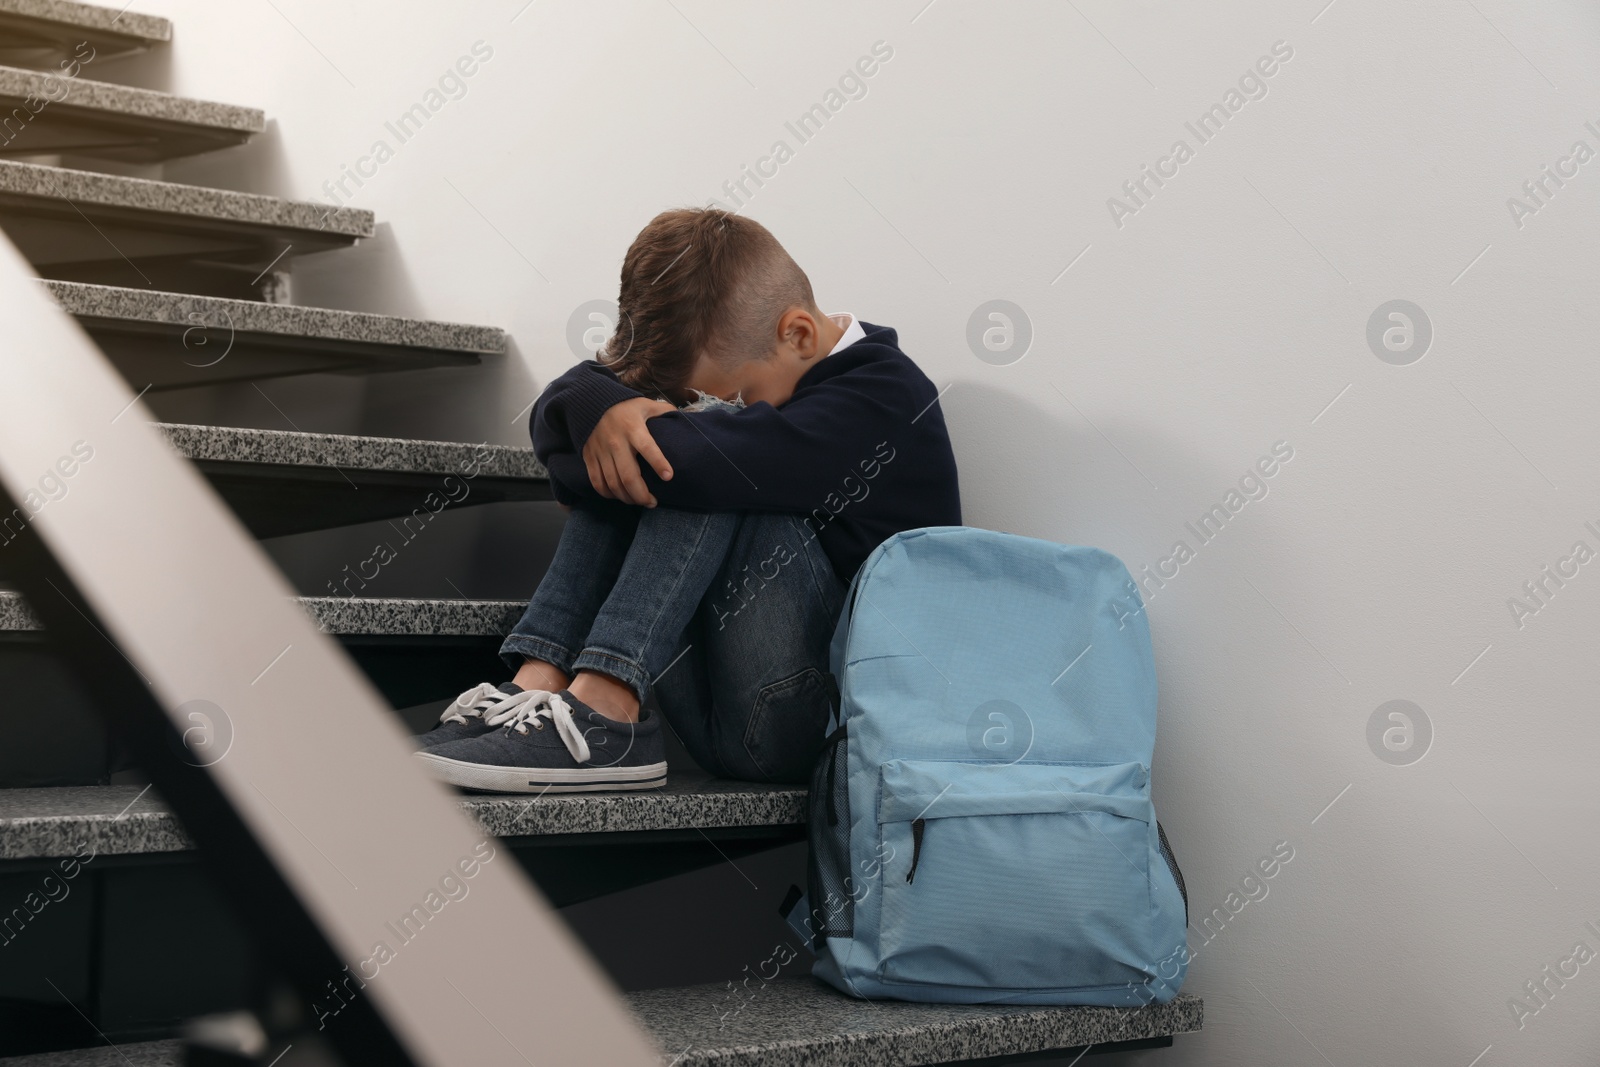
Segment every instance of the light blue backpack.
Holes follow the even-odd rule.
[[[857,572],[830,650],[840,700],[809,794],[811,859],[808,893],[792,890],[785,914],[818,953],[815,975],[857,997],[963,1003],[1134,1005],[1171,1001],[1187,973],[1187,903],[1181,875],[1155,816],[1149,789],[1158,697],[1148,627],[1137,589],[1121,562],[1103,551],[965,527],[937,527],[896,534],[879,547]]]

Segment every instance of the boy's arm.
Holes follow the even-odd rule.
[[[762,401],[738,410],[719,409],[690,413],[675,410],[648,419],[647,428],[672,469],[670,481],[642,466],[642,479],[659,504],[695,510],[775,511],[802,514],[827,506],[829,501],[851,491],[846,480],[859,484],[863,471],[873,477],[879,464],[893,458],[897,440],[903,443],[913,419],[935,399],[936,391],[930,381],[920,390],[901,375],[876,375],[864,368],[847,383],[831,378],[777,409]]]
[[[587,494],[651,506],[656,502],[638,474],[636,454],[642,454],[663,477],[671,477],[670,469],[640,418],[637,426],[616,434],[617,419],[610,420],[598,439],[593,432],[609,410],[621,404],[653,414],[674,410],[672,404],[651,400],[619,381],[610,371],[595,361],[583,361],[551,382],[536,401],[529,425],[536,456],[547,467],[556,501],[569,505]],[[605,442],[605,449],[584,447],[592,442]]]
[[[536,406],[533,427],[536,451],[567,496],[606,496],[648,506],[656,503],[696,510],[770,510],[806,514],[851,489],[843,480],[892,459],[896,445],[938,396],[934,385],[919,375],[914,380],[887,364],[864,367],[824,382],[779,409],[763,402],[737,410],[680,411],[663,403],[645,411],[649,400],[620,382],[597,362],[579,364],[551,384]],[[631,464],[613,449],[619,442],[642,442],[640,427],[659,450],[643,463],[634,455]],[[593,463],[600,441],[590,437],[604,421],[601,436],[618,462]],[[554,446],[541,452],[541,435]]]
[[[596,361],[582,361],[550,382],[535,403],[530,422],[530,429],[535,451],[541,462],[548,465],[550,454],[563,451],[580,453],[598,422],[614,404],[644,395],[619,381],[611,371]]]
[[[678,410],[672,404],[639,396],[613,405],[600,420],[582,448],[582,456],[589,484],[600,496],[652,508],[658,503],[641,476],[641,467],[652,470],[660,479],[671,480],[673,472],[646,424],[649,418]]]

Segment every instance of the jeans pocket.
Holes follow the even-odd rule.
[[[745,729],[744,744],[749,759],[769,782],[806,782],[823,744],[830,709],[828,688],[824,674],[815,667],[808,667],[796,674],[765,686],[758,695]]]

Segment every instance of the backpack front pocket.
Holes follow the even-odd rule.
[[[1147,980],[1153,913],[1148,869],[1153,815],[1147,792],[1148,772],[1141,764],[984,763],[895,760],[882,764],[878,816],[883,856],[878,978],[885,982],[1036,991],[1118,987]]]

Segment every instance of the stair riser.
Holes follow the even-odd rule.
[[[48,648],[42,634],[22,635],[7,633],[0,642],[0,691],[6,694],[0,717],[0,788],[101,783],[111,774],[113,757],[102,722],[87,693],[74,681],[70,669]]]
[[[87,693],[78,686],[61,660],[48,649],[42,634],[11,633],[0,634],[0,692],[7,694],[0,715],[0,788],[104,784],[112,773],[130,768],[109,742],[102,722]],[[394,708],[407,708],[450,699],[487,678],[500,678],[506,671],[498,656],[499,636],[374,637],[352,636],[341,639],[350,655]],[[427,729],[436,713],[424,707],[405,719],[408,730]]]
[[[89,1012],[95,1026],[116,1044],[175,1035],[182,1022],[197,1015],[252,1007],[268,979],[244,932],[193,853],[135,857],[95,856],[64,884],[55,864],[11,863],[0,866],[0,906],[21,905],[50,875],[52,900],[25,922],[15,921],[1,949],[10,966],[0,971],[0,1025],[0,1057],[77,1044],[87,1028],[81,1018],[52,1012],[61,999],[38,976],[45,973]],[[605,835],[615,840],[512,842],[510,851],[557,908],[688,872],[732,862],[802,839],[802,827],[713,832],[715,844],[691,830],[671,839],[641,840],[630,834]]]
[[[225,322],[214,326],[203,321],[191,326],[157,324],[135,329],[121,323],[85,322],[88,332],[134,389],[150,387],[153,392],[232,382],[255,381],[317,373],[366,375],[444,366],[464,367],[480,363],[478,355],[425,349],[382,349],[376,346],[242,335],[230,330]]]
[[[353,245],[351,238],[319,232],[226,221],[198,224],[183,217],[77,203],[83,214],[63,202],[0,196],[0,226],[41,277],[95,284],[148,288],[238,299],[260,299],[263,293],[251,282],[276,261],[281,267],[289,257]],[[280,260],[286,246],[294,247]]]
[[[165,254],[138,258],[132,263],[117,257],[109,260],[92,248],[77,250],[82,257],[34,264],[39,277],[56,281],[139,288],[235,300],[269,303],[280,301],[283,261],[263,275],[264,268],[289,239],[270,246],[270,256],[263,262],[264,248],[258,241],[212,242],[205,251],[171,252],[177,242],[172,236],[157,234],[150,242]],[[102,242],[101,254],[111,246]],[[218,255],[206,254],[212,250],[220,250]]]
[[[181,124],[149,119],[131,121],[110,119],[98,112],[61,103],[48,105],[36,115],[16,138],[0,147],[5,155],[26,156],[45,154],[81,155],[88,158],[137,163],[152,163],[232,147],[249,141],[252,132],[224,130],[198,130]],[[25,98],[0,94],[0,114],[12,114],[15,109],[29,110]],[[36,109],[40,103],[35,97],[31,106]]]
[[[220,494],[256,537],[268,538],[388,519],[414,521],[424,495],[438,488],[440,475],[403,472],[365,471],[204,461],[198,464]],[[481,477],[471,483],[472,492],[458,504],[447,504],[440,510],[509,501],[551,500],[548,483]],[[354,582],[338,595],[360,595],[360,583]],[[397,534],[395,547],[403,547],[405,541]],[[359,495],[350,491],[352,482],[360,489]]]

